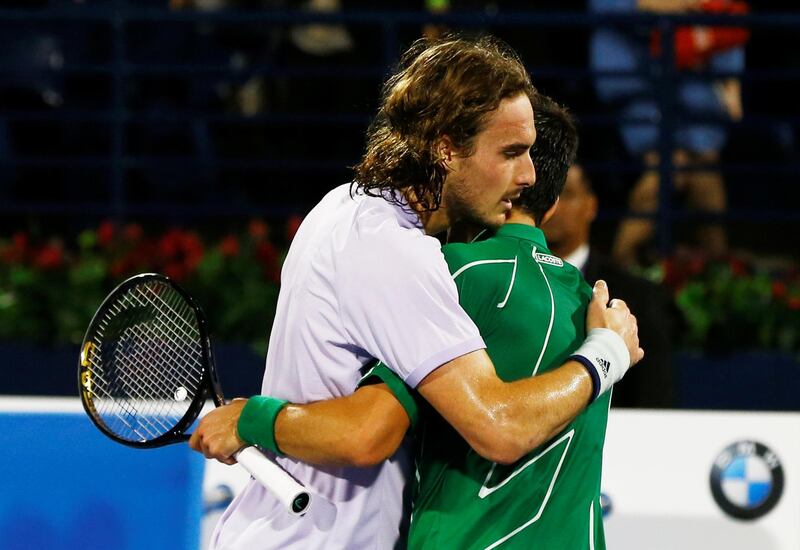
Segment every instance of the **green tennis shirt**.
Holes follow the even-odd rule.
[[[603,447],[611,393],[602,395],[555,437],[510,466],[497,464],[480,457],[426,402],[397,382],[396,375],[380,364],[370,374],[371,381],[385,380],[414,420],[417,442],[415,487],[408,548],[463,548],[586,549],[600,550],[605,548],[599,501]],[[527,225],[508,224],[500,228],[494,237],[477,243],[447,245],[442,249],[458,289],[461,305],[478,326],[499,376],[508,382],[535,375],[560,366],[585,338],[585,317],[592,290],[577,269],[549,253],[542,231]]]

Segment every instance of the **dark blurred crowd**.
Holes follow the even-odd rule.
[[[613,26],[564,23],[517,24],[512,14],[742,14],[794,9],[791,3],[724,0],[461,1],[457,0],[384,1],[379,4],[358,0],[2,0],[0,20],[0,196],[5,203],[21,205],[11,215],[42,201],[84,213],[81,203],[114,204],[136,214],[154,203],[189,205],[205,216],[257,207],[276,215],[305,210],[328,188],[351,177],[348,167],[356,162],[386,68],[413,39],[451,31],[496,34],[511,44],[525,60],[539,89],[570,107],[581,123],[581,160],[603,198],[597,236],[618,261],[630,266],[649,264],[675,242],[684,242],[720,256],[734,243],[770,248],[776,243],[755,239],[757,218],[789,224],[791,214],[769,215],[769,211],[787,204],[788,187],[797,174],[776,168],[796,159],[796,106],[789,99],[800,77],[749,79],[746,74],[796,69],[791,27],[682,26],[674,29],[675,66],[667,68],[661,30],[641,25]],[[733,226],[725,216],[742,208],[758,210],[756,215],[740,214]],[[52,16],[12,17],[17,9]],[[366,18],[336,19],[341,13],[367,13]],[[674,193],[660,191],[660,180],[666,176]],[[770,186],[770,193],[755,192],[755,180]],[[380,12],[417,14],[407,18],[380,16]],[[677,219],[656,216],[664,210],[683,219]],[[778,80],[783,93],[773,93]]]

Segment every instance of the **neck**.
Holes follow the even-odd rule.
[[[530,214],[521,210],[522,209],[512,208],[512,210],[507,214],[506,219],[506,223],[513,223],[527,225],[534,227],[537,227],[534,217]]]
[[[446,210],[441,206],[437,211],[428,211],[418,212],[420,219],[425,231],[429,235],[435,235],[448,229],[453,224],[447,215]]]
[[[449,217],[448,212],[445,206],[440,204],[440,207],[434,211],[428,211],[413,207],[419,217],[425,231],[429,235],[435,235],[446,230],[452,225],[453,221]],[[402,191],[410,205],[416,205],[416,196],[412,188],[407,188]]]

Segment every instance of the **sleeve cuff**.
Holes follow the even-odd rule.
[[[405,382],[409,387],[414,388],[429,374],[436,369],[441,366],[456,358],[481,349],[487,348],[482,337],[478,335],[430,357],[414,370],[406,377]]]
[[[398,375],[381,362],[373,367],[363,376],[359,382],[358,387],[361,387],[378,383],[385,383],[406,412],[409,418],[411,430],[415,430],[417,426],[419,415],[419,409],[415,398],[410,389],[402,380]]]

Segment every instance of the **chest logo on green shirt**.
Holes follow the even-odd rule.
[[[559,267],[563,267],[563,261],[558,257],[546,254],[540,253],[535,252],[534,248],[533,256],[535,261]]]

